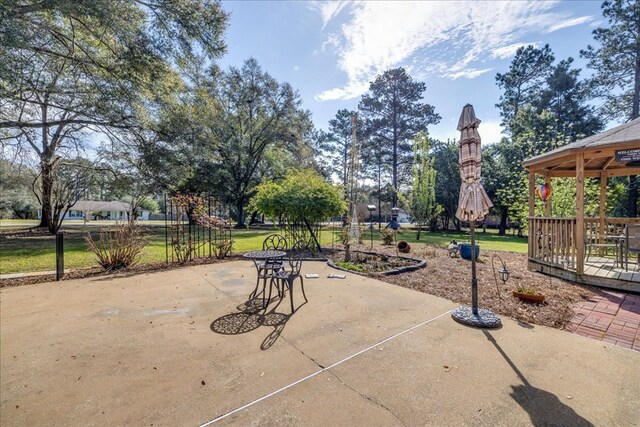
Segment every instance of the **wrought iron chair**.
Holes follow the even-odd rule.
[[[304,282],[301,273],[302,263],[306,250],[306,246],[302,240],[299,240],[293,245],[289,251],[289,256],[288,261],[290,269],[285,269],[275,272],[276,285],[279,293],[282,297],[288,288],[291,306],[291,312],[295,313],[293,298],[293,290],[295,279],[299,278],[302,294],[306,303],[308,300],[304,288]],[[271,295],[271,289],[270,287],[269,299]]]
[[[264,301],[267,280],[272,280],[274,273],[283,269],[283,262],[281,259],[271,258],[270,259],[260,260],[253,260],[257,271],[257,279],[255,287],[253,291],[250,295],[250,298],[256,298],[261,292],[263,296],[263,307],[267,301]],[[279,234],[272,234],[267,236],[263,242],[262,249],[267,250],[287,251],[288,245],[286,238]],[[262,290],[259,294],[260,282],[262,280]],[[280,292],[279,290],[279,296],[282,296]]]

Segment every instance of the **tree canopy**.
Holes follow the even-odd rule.
[[[393,187],[398,191],[401,181],[409,179],[410,175],[413,149],[412,141],[418,132],[426,130],[429,125],[438,123],[440,119],[433,106],[422,102],[423,94],[426,89],[426,83],[414,81],[404,68],[398,68],[389,70],[378,76],[371,82],[368,93],[363,95],[358,107],[364,122],[364,126],[368,135],[386,148],[388,153]],[[393,205],[397,206],[397,195],[393,195]]]
[[[598,28],[593,31],[594,39],[600,46],[588,45],[586,49],[581,51],[581,55],[589,61],[588,66],[594,70],[594,75],[590,82],[591,87],[595,94],[604,100],[601,110],[609,119],[633,119],[640,116],[640,2],[624,0],[608,0],[603,2],[602,7],[603,16],[608,19],[609,28]]]
[[[144,118],[153,115],[151,107],[155,100],[171,93],[180,77],[175,71],[175,65],[194,59],[195,52],[205,52],[211,60],[217,58],[225,49],[222,36],[228,18],[217,1],[153,0],[143,2],[132,0],[111,1],[101,0],[11,1],[3,0],[0,5],[0,127],[6,135],[4,143],[17,153],[34,153],[40,165],[42,214],[41,225],[54,232],[57,215],[52,203],[52,194],[56,181],[56,171],[61,159],[71,158],[87,148],[90,135],[100,134],[120,140],[116,134],[127,131],[143,136]]]
[[[283,177],[285,169],[311,167],[313,152],[309,143],[310,134],[313,128],[309,113],[300,107],[301,101],[297,92],[288,83],[280,83],[262,69],[255,59],[249,59],[239,68],[232,67],[204,78],[197,86],[198,96],[178,106],[189,126],[180,125],[181,119],[168,110],[166,117],[167,122],[163,127],[167,133],[161,138],[165,153],[159,156],[154,144],[145,152],[149,162],[162,171],[173,163],[166,164],[167,155],[175,155],[174,170],[183,171],[183,176],[173,182],[181,191],[202,192],[206,191],[215,193],[234,206],[238,227],[245,227],[245,208],[257,185],[264,179]],[[202,110],[202,104],[209,106]]]
[[[293,223],[307,223],[312,224],[325,220],[330,217],[342,214],[346,208],[341,188],[324,181],[321,176],[314,171],[307,170],[291,173],[280,184],[272,181],[263,183],[258,186],[252,204],[257,210],[269,217],[277,219],[282,217]]]
[[[416,240],[419,240],[423,226],[431,221],[438,213],[435,192],[436,171],[434,168],[434,161],[431,152],[431,142],[427,132],[421,132],[414,138],[414,159],[412,171],[412,186],[407,197],[399,195],[405,206],[409,210],[414,222],[418,224],[418,230]]]

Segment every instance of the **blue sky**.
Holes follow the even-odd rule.
[[[326,129],[329,121],[340,108],[355,109],[361,96],[375,76],[390,68],[405,67],[415,80],[424,81],[427,87],[423,100],[434,106],[443,119],[439,124],[429,128],[430,135],[440,139],[459,138],[455,129],[460,112],[466,103],[473,103],[477,115],[483,122],[479,129],[484,143],[492,143],[500,139],[499,113],[495,106],[501,93],[494,82],[496,73],[506,71],[518,46],[529,44],[540,46],[548,43],[554,52],[557,60],[573,56],[575,66],[583,69],[581,76],[587,75],[586,64],[579,56],[580,49],[594,43],[591,32],[595,27],[607,25],[601,14],[600,2],[523,1],[503,1],[481,2],[400,2],[370,1],[366,2],[223,1],[223,8],[231,14],[230,25],[226,33],[228,52],[219,62],[222,67],[240,66],[245,59],[253,56],[265,70],[279,81],[288,82],[300,93],[304,107],[312,112],[316,127]]]

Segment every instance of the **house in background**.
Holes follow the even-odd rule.
[[[84,219],[91,220],[98,220],[102,219],[109,220],[128,220],[131,207],[129,203],[118,201],[95,201],[79,200],[67,213],[62,220],[80,220]],[[138,220],[149,220],[149,210],[138,208]],[[41,218],[41,212],[39,212],[38,217]]]

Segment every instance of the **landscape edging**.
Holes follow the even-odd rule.
[[[394,275],[412,271],[426,267],[427,261],[424,259],[392,255],[388,255],[377,252],[363,251],[353,251],[353,253],[360,253],[372,255],[383,255],[385,256],[414,261],[417,263],[415,264],[381,272],[369,273],[359,272],[352,270],[346,269],[336,265],[333,260],[329,258],[326,263],[331,267],[343,271],[357,274],[374,275],[379,275],[383,276]]]

